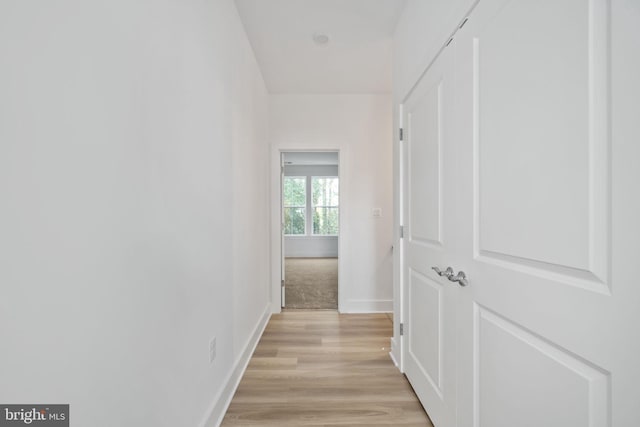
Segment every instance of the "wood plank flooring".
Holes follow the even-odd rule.
[[[433,427],[406,379],[394,366],[388,355],[389,338],[393,332],[390,318],[384,314],[339,314],[334,311],[307,311],[295,310],[273,315],[259,343],[222,423],[223,427],[234,426],[398,426]]]

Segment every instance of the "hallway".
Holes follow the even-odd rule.
[[[640,290],[637,263],[640,252],[640,77],[640,0],[112,0],[2,0],[0,8],[0,426],[19,424],[25,414],[65,415],[66,427],[374,426],[471,427],[640,427]],[[287,272],[284,259],[334,258],[332,270]],[[323,305],[309,302],[320,295]]]
[[[430,422],[407,381],[390,360],[387,347],[392,331],[392,323],[387,314],[339,314],[333,311],[287,311],[272,316],[257,347],[221,426],[272,426],[381,425],[432,427]]]

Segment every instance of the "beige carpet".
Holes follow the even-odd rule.
[[[338,309],[338,258],[285,258],[285,308],[292,309]]]

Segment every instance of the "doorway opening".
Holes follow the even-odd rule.
[[[311,152],[281,152],[281,197],[282,279],[282,307],[288,309],[338,309],[338,272],[340,219],[340,198],[339,153],[335,151]]]

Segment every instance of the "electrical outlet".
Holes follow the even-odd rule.
[[[216,337],[214,337],[210,340],[209,347],[209,360],[212,364],[216,357]]]
[[[372,208],[372,215],[374,218],[378,218],[382,217],[382,209],[380,208]]]

